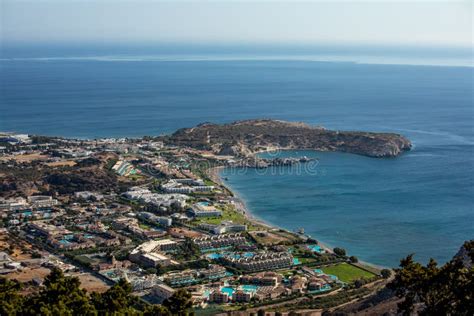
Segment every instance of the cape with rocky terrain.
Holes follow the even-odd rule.
[[[395,133],[382,133],[351,131],[340,131],[328,130],[322,127],[314,126],[303,123],[261,119],[259,120],[245,120],[223,125],[208,123],[204,123],[192,128],[184,128],[177,131],[165,139],[166,142],[175,145],[210,150],[217,154],[237,156],[248,156],[260,151],[275,149],[305,149],[323,151],[337,151],[363,155],[371,157],[395,157],[406,151],[411,149],[411,142],[403,136]]]

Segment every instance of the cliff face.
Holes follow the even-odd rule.
[[[411,142],[401,135],[392,133],[381,133],[346,131],[333,131],[322,128],[299,123],[271,120],[247,120],[221,125],[207,123],[191,128],[180,129],[168,138],[167,142],[177,145],[210,150],[218,154],[240,156],[247,156],[257,151],[273,148],[296,149],[309,149],[323,151],[337,151],[358,154],[373,157],[394,157],[411,148]]]

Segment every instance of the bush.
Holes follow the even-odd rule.
[[[388,269],[383,269],[382,271],[381,269],[381,274],[383,278],[388,279],[391,275],[391,271]]]
[[[346,250],[342,248],[337,247],[333,249],[334,253],[339,256],[346,256]]]
[[[352,256],[348,259],[353,263],[357,263],[358,262],[358,258],[356,256]]]

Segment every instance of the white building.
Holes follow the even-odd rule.
[[[135,248],[129,255],[130,260],[148,267],[155,267],[158,265],[166,266],[167,265],[173,264],[170,258],[159,252],[163,249],[160,247],[171,247],[171,241],[161,240],[153,241],[153,240],[144,243]]]
[[[181,194],[163,194],[153,193],[145,188],[135,187],[128,191],[123,194],[123,196],[129,199],[133,200],[137,200],[143,203],[148,203],[153,204],[159,207],[168,207],[172,205],[177,205],[183,208],[186,204],[186,200],[189,199],[189,196]]]
[[[172,224],[172,219],[169,217],[163,217],[157,216],[151,213],[147,212],[140,212],[138,215],[139,217],[143,219],[162,226],[167,227],[171,226]]]
[[[194,204],[190,210],[189,211],[192,216],[197,217],[218,217],[222,216],[222,211],[219,210],[215,208],[215,207],[204,202],[200,202],[195,204]]]

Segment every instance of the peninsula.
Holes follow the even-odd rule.
[[[204,123],[192,128],[181,129],[165,139],[168,143],[195,148],[209,150],[219,155],[246,156],[251,155],[256,152],[272,149],[307,149],[321,151],[337,151],[363,155],[371,157],[394,157],[411,149],[411,142],[402,135],[391,133],[382,133],[351,131],[338,131],[328,130],[322,127],[309,125],[304,123],[262,119],[247,120],[221,125],[209,123]]]

